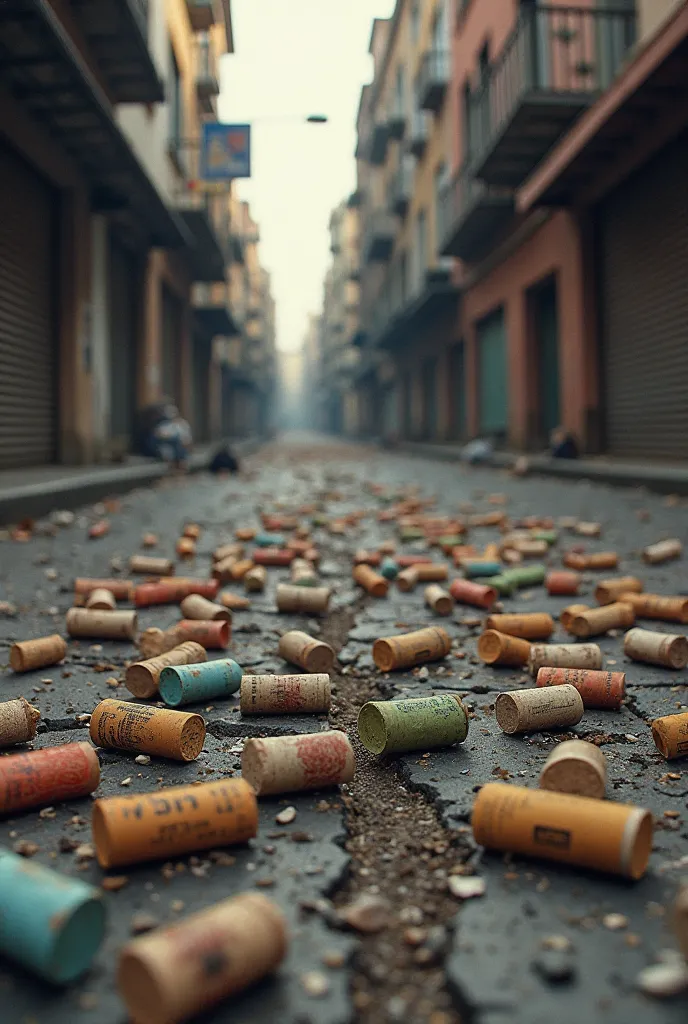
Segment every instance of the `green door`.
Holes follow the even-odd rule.
[[[508,393],[507,386],[506,333],[503,308],[478,322],[477,331],[479,381],[479,423],[481,436],[506,437],[508,421]]]
[[[558,326],[556,282],[553,280],[535,292],[535,325],[538,365],[538,386],[542,440],[548,440],[551,431],[560,424],[560,399]]]
[[[456,440],[461,440],[465,437],[466,431],[465,373],[464,350],[464,342],[459,342],[450,349],[450,386],[451,404],[450,411],[451,437]]]

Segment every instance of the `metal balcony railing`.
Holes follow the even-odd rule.
[[[414,171],[413,160],[402,159],[390,181],[389,192],[389,209],[397,215],[403,217],[407,210],[413,191]]]
[[[475,178],[469,167],[464,164],[442,192],[439,212],[441,228],[440,233],[440,251],[445,255],[457,256],[467,262],[482,257],[494,242],[497,234],[514,215],[514,198],[512,189],[492,187]]]
[[[220,91],[218,62],[216,53],[210,35],[206,33],[199,33],[194,40],[195,80],[198,99],[204,112],[211,114],[214,110],[214,101]]]
[[[418,81],[418,99],[420,108],[436,112],[440,109],[450,80],[451,70],[450,52],[442,50],[430,50],[423,58]]]
[[[428,113],[423,110],[417,110],[411,115],[407,146],[408,151],[417,157],[421,157],[425,150],[429,135]]]

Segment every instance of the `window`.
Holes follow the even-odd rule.
[[[435,253],[439,252],[445,229],[446,226],[443,221],[443,197],[448,177],[448,168],[444,161],[437,166],[434,177],[434,197],[435,219]]]
[[[424,210],[420,210],[417,215],[415,230],[415,241],[413,253],[413,285],[414,293],[418,294],[422,289],[424,282],[427,263],[427,238],[426,215]]]
[[[173,48],[170,45],[170,68],[169,91],[170,145],[172,149],[179,155],[183,137],[183,97],[181,76]]]

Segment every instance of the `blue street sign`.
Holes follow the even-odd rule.
[[[251,176],[251,126],[247,124],[232,125],[213,122],[204,122],[203,127],[201,154],[201,178],[206,181],[220,182],[240,178],[247,178]]]

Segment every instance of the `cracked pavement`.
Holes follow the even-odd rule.
[[[580,600],[592,604],[595,581],[612,575],[637,574],[651,593],[688,594],[685,560],[645,567],[639,549],[668,535],[688,541],[686,504],[643,492],[588,483],[512,477],[497,470],[467,469],[387,452],[314,443],[310,451],[277,443],[249,461],[245,478],[217,480],[204,475],[172,481],[124,496],[107,537],[89,542],[85,529],[98,515],[87,507],[72,526],[24,543],[0,543],[0,599],[17,605],[17,615],[0,617],[0,654],[4,700],[24,694],[42,713],[34,748],[88,738],[85,723],[77,721],[105,697],[134,698],[113,684],[136,652],[129,643],[70,641],[65,664],[16,677],[6,666],[10,642],[63,630],[73,576],[109,576],[111,561],[139,551],[142,533],[152,530],[160,537],[155,554],[170,554],[185,522],[193,520],[203,527],[196,560],[178,569],[182,574],[206,576],[212,550],[242,525],[258,525],[257,512],[307,503],[326,492],[339,492],[324,503],[329,517],[378,505],[364,485],[368,481],[401,488],[412,484],[437,497],[436,514],[456,514],[460,503],[471,502],[477,512],[490,510],[487,494],[507,494],[507,515],[574,516],[603,523],[602,538],[585,541],[587,551],[616,549],[622,558],[615,572],[586,573]],[[631,662],[623,655],[620,635],[598,638],[608,667],[627,672],[628,699],[620,712],[589,711],[566,736],[600,737],[609,768],[608,797],[650,808],[657,822],[650,868],[643,881],[632,883],[561,865],[476,851],[471,863],[486,883],[486,896],[459,904],[444,965],[448,988],[464,1022],[542,1024],[556,1016],[562,1024],[576,1024],[582,1014],[595,1024],[672,1024],[686,1021],[688,995],[660,1002],[639,993],[635,978],[660,950],[675,947],[668,914],[682,876],[688,875],[688,761],[665,762],[651,742],[650,720],[688,707],[688,674]],[[5,960],[0,963],[0,987],[9,1024],[124,1023],[126,1016],[113,984],[117,950],[130,935],[133,915],[146,913],[162,924],[257,884],[287,912],[292,932],[291,950],[278,975],[203,1016],[205,1024],[242,1024],[276,1017],[281,1024],[344,1023],[358,1017],[351,995],[352,976],[359,968],[356,935],[329,926],[327,913],[305,912],[302,905],[334,896],[354,868],[344,848],[346,828],[337,791],[261,799],[259,836],[246,847],[227,848],[233,862],[203,854],[175,859],[173,873],[154,863],[126,868],[127,885],[104,895],[110,915],[106,941],[86,978],[63,992],[42,984]],[[507,736],[495,725],[494,700],[498,691],[533,685],[525,671],[484,667],[475,656],[481,610],[457,606],[451,619],[437,618],[423,605],[423,587],[405,595],[392,585],[387,599],[362,598],[351,579],[351,554],[397,535],[393,525],[370,515],[343,537],[315,528],[322,579],[335,590],[330,612],[349,612],[354,620],[342,648],[334,698],[347,679],[371,679],[385,698],[454,692],[463,698],[473,714],[468,739],[460,747],[388,758],[388,771],[400,773],[401,784],[422,794],[452,834],[467,839],[475,787],[499,777],[533,788],[545,758],[562,733]],[[208,737],[198,761],[182,765],[155,758],[143,767],[127,752],[99,751],[103,773],[98,797],[238,774],[241,741],[246,736],[315,731],[329,727],[325,716],[256,716],[243,720],[234,698],[198,710],[207,721]],[[55,807],[54,817],[30,811],[0,823],[0,844],[12,847],[19,839],[37,843],[36,860],[99,885],[104,874],[92,859],[80,863],[73,852],[60,852],[63,837],[90,843],[90,800]],[[274,587],[289,571],[270,568],[267,593],[253,596],[251,610],[235,613],[230,656],[251,673],[286,671],[276,651],[279,633],[293,627],[320,635],[329,621],[275,613]],[[432,623],[443,625],[461,647],[443,662],[383,676],[371,661],[373,639]],[[532,587],[503,600],[506,612],[548,611],[555,617],[573,599],[549,597],[543,587]],[[556,981],[546,945],[551,935],[568,940],[566,979]],[[440,1008],[422,1018],[406,1016],[398,1003],[381,1002],[378,1019],[445,1024]],[[175,605],[141,610],[139,628],[171,625],[179,616]],[[317,999],[306,992],[302,978],[313,970],[327,977],[327,991]],[[469,540],[479,546],[499,537],[496,528],[475,528]],[[293,825],[277,826],[273,818],[288,804],[298,811]],[[568,537],[563,533],[548,559],[559,568]],[[608,914],[624,914],[626,926],[611,931],[603,921]],[[343,967],[323,966],[323,952],[342,954]],[[680,633],[682,627],[642,621],[644,627]],[[559,626],[551,642],[568,639]]]

